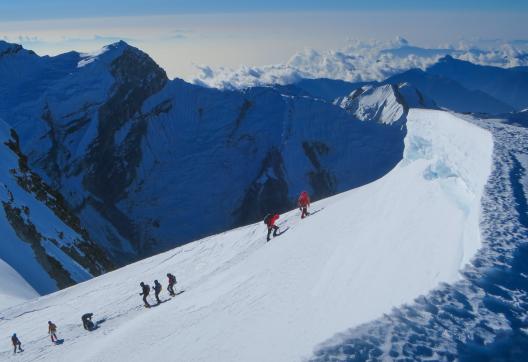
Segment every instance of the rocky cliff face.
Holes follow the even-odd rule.
[[[113,266],[106,254],[90,237],[89,232],[83,228],[79,219],[69,207],[61,194],[49,185],[29,167],[27,158],[20,149],[20,141],[16,132],[0,121],[2,143],[0,147],[0,182],[2,189],[0,197],[3,209],[3,216],[0,216],[0,227],[4,239],[0,248],[0,258],[17,268],[18,272],[40,293],[46,293],[72,285],[111,270]]]

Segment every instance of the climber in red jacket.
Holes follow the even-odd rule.
[[[304,217],[309,215],[308,208],[310,205],[310,199],[308,194],[306,191],[302,191],[298,199],[298,206],[301,211],[301,218],[305,218]]]
[[[273,237],[277,236],[277,233],[279,229],[275,224],[276,220],[280,218],[279,214],[267,214],[265,218],[264,217],[264,222],[267,226],[268,230],[267,235],[267,241],[271,240],[270,239],[270,235],[273,229]]]

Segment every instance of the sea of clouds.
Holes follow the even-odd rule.
[[[291,84],[303,78],[326,78],[344,80],[353,82],[382,80],[393,75],[412,68],[419,68],[424,69],[442,57],[448,55],[477,64],[507,67],[524,66],[528,65],[528,41],[522,40],[513,41],[485,40],[462,41],[457,44],[448,45],[431,48],[414,46],[405,39],[398,36],[395,40],[386,42],[376,41],[353,41],[343,49],[327,51],[319,51],[312,49],[306,49],[292,56],[286,63],[261,66],[245,66],[235,69],[221,67],[215,68],[208,66],[198,66],[198,75],[191,80],[194,84],[223,89],[237,89],[274,84]]]

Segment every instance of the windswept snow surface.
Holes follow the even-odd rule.
[[[194,242],[72,287],[4,311],[0,315],[0,335],[8,336],[15,331],[26,346],[25,352],[14,357],[7,342],[0,359],[23,361],[174,361],[294,361],[309,357],[316,345],[340,331],[376,318],[396,306],[409,302],[443,282],[452,282],[460,278],[459,272],[479,246],[479,222],[480,199],[490,171],[493,142],[489,132],[442,111],[410,110],[404,158],[388,175],[375,182],[312,204],[313,215],[301,221],[297,210],[282,216],[278,225],[286,232],[269,243],[265,242],[265,227],[261,222]],[[179,280],[178,288],[186,292],[150,310],[141,307],[138,282],[142,280],[152,283],[155,278],[165,283],[166,272],[173,272]],[[60,337],[65,339],[64,345],[52,347],[46,334],[46,322],[51,319],[58,325]],[[81,328],[80,315],[92,311],[96,318],[104,321],[97,330],[89,333]]]
[[[319,362],[328,361],[462,361],[525,361],[528,354],[528,320],[527,316],[528,296],[528,165],[528,130],[526,126],[509,124],[507,119],[483,119],[466,115],[461,117],[486,129],[492,133],[494,141],[493,161],[492,170],[482,197],[481,227],[482,246],[463,271],[463,278],[453,284],[442,284],[426,295],[417,298],[413,303],[394,309],[391,313],[359,327],[353,327],[334,336],[319,347],[310,360]]]

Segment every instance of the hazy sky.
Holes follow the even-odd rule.
[[[176,0],[125,1],[115,0],[68,1],[64,0],[0,0],[0,39],[20,43],[40,54],[55,54],[69,50],[92,51],[106,44],[122,39],[150,54],[170,75],[187,78],[196,71],[193,64],[233,67],[285,62],[294,53],[308,47],[323,50],[344,47],[349,39],[370,40],[388,40],[400,35],[415,44],[435,46],[465,39],[483,38],[490,39],[500,38],[505,40],[528,39],[528,1],[520,0],[397,0],[364,0],[268,0],[264,1],[236,0],[229,1],[213,0],[180,1]]]

